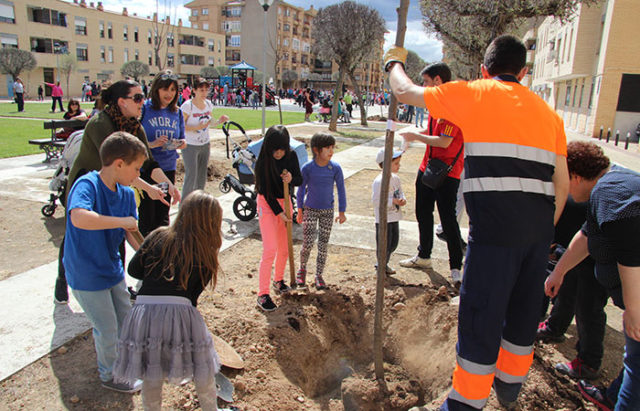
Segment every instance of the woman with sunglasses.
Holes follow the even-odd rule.
[[[125,131],[137,137],[148,147],[148,142],[144,129],[138,120],[144,99],[140,85],[132,80],[121,80],[102,90],[101,99],[106,106],[104,110],[91,117],[85,128],[79,152],[69,173],[66,189],[68,193],[76,179],[90,171],[101,169],[99,149],[103,141],[115,131]],[[162,202],[169,206],[162,189],[146,182],[144,179],[158,183],[164,182],[169,184],[169,192],[175,205],[180,199],[180,193],[173,185],[153,158],[149,150],[148,160],[144,162],[141,171],[141,177],[135,180],[132,186],[145,192],[147,196],[154,200]],[[55,289],[55,303],[66,304],[69,300],[64,268],[62,262],[64,243],[64,238],[60,248],[59,263],[59,271]],[[66,206],[66,196],[62,195],[61,199]],[[120,251],[124,260],[124,247]]]
[[[181,197],[186,198],[189,193],[199,189],[203,190],[205,186],[210,153],[210,143],[209,128],[225,122],[230,119],[225,115],[220,116],[218,120],[212,122],[212,116],[213,104],[207,98],[210,85],[204,78],[198,77],[193,84],[193,92],[195,96],[182,104],[181,109],[184,117],[187,145],[182,151],[185,173]]]
[[[174,185],[177,160],[179,156],[177,149],[186,148],[184,120],[182,113],[177,104],[178,98],[178,77],[169,70],[164,70],[157,74],[152,83],[150,91],[150,97],[143,105],[141,122],[147,136],[153,157],[158,163],[170,181],[169,187],[177,192]],[[139,207],[139,219],[138,223],[140,232],[145,236],[158,227],[169,225],[169,206],[144,196],[141,200]]]
[[[80,107],[80,103],[76,99],[71,99],[68,103],[67,110],[63,116],[63,120],[87,120],[88,118],[86,112]],[[56,138],[61,139],[67,139],[74,131],[83,129],[85,126],[77,126],[75,127],[66,127],[56,133]]]

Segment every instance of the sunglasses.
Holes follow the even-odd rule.
[[[159,79],[165,81],[163,80],[168,80],[177,81],[179,77],[177,75],[173,74],[164,74],[160,75]]]
[[[132,96],[126,96],[122,98],[127,99],[131,99],[135,102],[133,103],[139,103],[143,101],[145,97],[144,94],[138,93],[139,94],[135,94]]]

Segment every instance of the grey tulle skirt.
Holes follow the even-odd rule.
[[[157,381],[167,379],[170,383],[179,384],[192,379],[200,380],[213,379],[220,368],[220,362],[210,333],[201,315],[188,298],[173,296],[153,296],[139,295],[133,308],[124,320],[118,344],[118,357],[114,365],[113,373],[115,382],[133,383],[137,380]]]

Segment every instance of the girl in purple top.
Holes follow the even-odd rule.
[[[335,140],[333,136],[323,133],[315,133],[311,140],[311,147],[313,154],[313,159],[305,164],[301,169],[303,181],[297,192],[298,209],[297,220],[303,227],[303,242],[300,259],[301,265],[296,277],[296,289],[306,289],[306,265],[317,234],[318,238],[318,252],[316,266],[315,287],[319,290],[327,288],[322,276],[327,256],[327,248],[334,219],[334,199],[333,192],[334,182],[337,187],[339,204],[339,213],[335,220],[341,224],[345,222],[346,196],[343,173],[338,163],[331,161],[335,146]]]

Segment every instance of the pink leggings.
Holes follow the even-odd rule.
[[[280,217],[275,215],[262,195],[258,195],[257,202],[260,229],[262,238],[263,250],[259,268],[259,287],[258,296],[262,295],[269,294],[269,284],[271,277],[271,271],[275,259],[275,271],[274,280],[279,281],[283,279],[288,257],[288,243],[286,226],[284,222]],[[284,199],[278,199],[279,204],[284,208]],[[292,206],[289,204],[290,209],[292,214]]]

